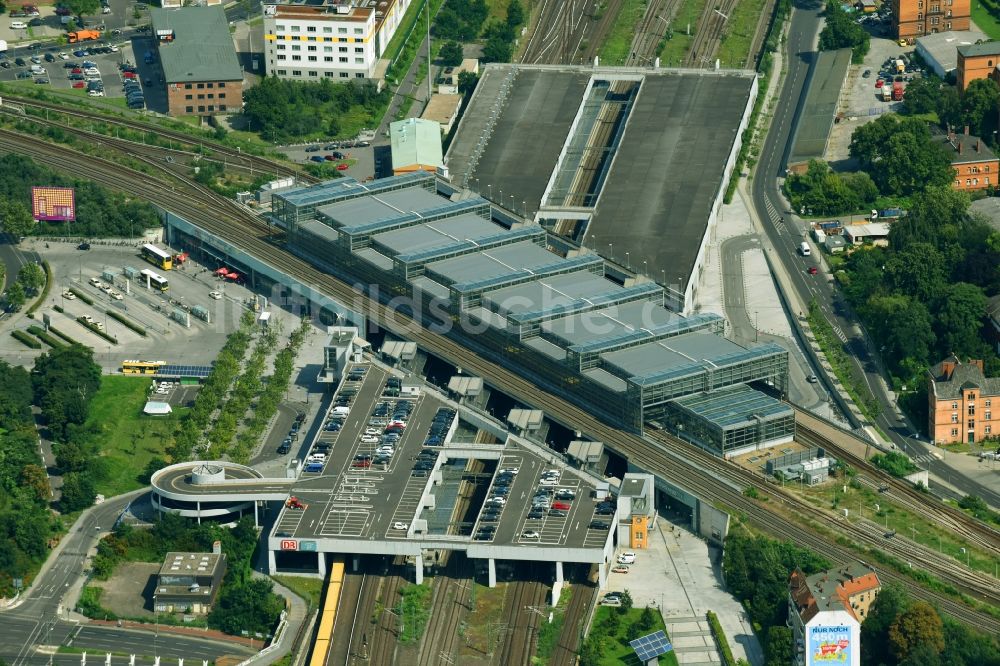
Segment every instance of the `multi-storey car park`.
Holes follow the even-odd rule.
[[[707,244],[721,212],[725,190],[733,173],[759,85],[752,71],[674,70],[487,64],[444,158],[452,182],[536,221],[574,246],[592,248],[633,273],[644,274],[664,285],[669,308],[688,314],[693,308],[695,291],[704,263]]]
[[[425,564],[433,564],[447,552],[464,551],[470,559],[484,560],[490,586],[496,584],[496,560],[555,562],[555,594],[558,598],[563,562],[596,565],[603,585],[616,543],[642,542],[654,513],[652,477],[637,475],[626,476],[618,502],[610,495],[607,481],[567,466],[547,449],[504,432],[497,423],[449,404],[432,392],[408,390],[398,397],[390,388],[393,375],[376,365],[347,363],[335,369],[344,380],[303,447],[305,466],[292,465],[292,478],[264,478],[250,468],[225,462],[182,463],[160,470],[152,478],[154,508],[200,519],[226,520],[251,510],[257,519],[259,502],[282,503],[268,541],[270,572],[286,571],[327,573],[327,554],[406,555],[415,564],[416,581],[421,583]],[[459,417],[492,434],[497,443],[478,443],[474,437],[458,437]],[[386,413],[389,405],[398,410],[407,403],[405,425],[399,435],[383,434],[399,428]]]

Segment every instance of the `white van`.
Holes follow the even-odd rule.
[[[26,23],[19,21],[12,21],[10,25],[10,29],[26,29],[27,27]]]
[[[342,415],[347,416],[350,412],[350,408],[343,406],[337,406],[332,410],[332,414],[337,415]]]
[[[620,554],[617,558],[617,564],[634,564],[636,559],[636,553],[628,551]]]
[[[800,246],[800,252],[802,256],[810,256],[811,252],[810,248],[807,242],[803,241]]]

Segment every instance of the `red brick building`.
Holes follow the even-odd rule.
[[[156,38],[157,52],[164,74],[169,116],[198,115],[205,116],[238,112],[242,107],[243,72],[236,55],[235,45],[222,6],[192,7],[173,9],[151,8],[153,34]]]
[[[939,32],[968,30],[970,26],[970,0],[892,0],[894,36],[898,39],[904,39],[912,43],[918,37]]]

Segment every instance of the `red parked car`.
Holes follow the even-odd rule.
[[[337,165],[337,170],[346,170],[348,169],[348,165],[343,163]]]
[[[121,75],[126,79],[135,79],[137,75],[133,72],[126,71]]]
[[[86,82],[82,81],[77,81],[73,82],[72,87],[77,89],[86,87]]]
[[[551,508],[555,510],[559,510],[566,511],[570,510],[571,506],[569,503],[557,501],[552,504]]]

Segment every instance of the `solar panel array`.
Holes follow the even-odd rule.
[[[634,640],[628,644],[634,649],[639,659],[644,663],[657,658],[661,655],[672,650],[672,645],[668,640],[665,632],[661,630]]]
[[[176,365],[168,365],[160,366],[155,376],[170,377],[184,377],[207,378],[212,370],[212,366]]]

